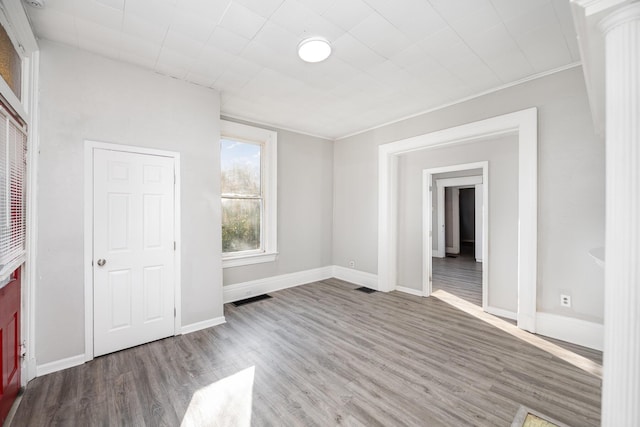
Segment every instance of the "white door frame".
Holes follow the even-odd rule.
[[[174,206],[174,239],[176,243],[175,260],[174,301],[175,306],[174,335],[179,335],[181,331],[181,249],[180,216],[181,212],[180,205],[180,153],[171,151],[85,140],[84,155],[84,274],[85,328],[85,362],[94,359],[93,300],[93,195],[93,158],[94,150],[99,149],[139,154],[153,155],[173,158],[175,167],[175,178],[174,189],[175,193]]]
[[[468,186],[472,187],[483,182],[483,200],[489,201],[488,193],[489,187],[488,182],[488,161],[472,163],[455,165],[427,169],[423,170],[423,183],[422,187],[423,203],[423,265],[422,294],[427,297],[432,294],[432,282],[433,232],[432,228],[433,220],[433,175],[442,173],[478,169],[482,169],[482,175],[445,179],[436,179],[436,185],[438,210],[436,214],[438,223],[438,253],[445,245],[443,229],[439,224],[444,224],[444,189],[449,186]],[[484,238],[482,242],[484,258],[482,273],[482,308],[486,312],[488,304],[489,283],[488,252],[488,234],[489,214],[488,203],[482,203],[482,228]]]
[[[483,175],[476,175],[474,176],[461,177],[442,179],[436,179],[437,203],[438,210],[437,215],[438,245],[438,249],[435,256],[442,258],[446,256],[446,251],[445,222],[445,192],[447,187],[455,187],[452,195],[453,225],[452,223],[454,244],[453,249],[455,254],[459,252],[459,194],[456,190],[460,188],[475,188],[475,186],[483,182]],[[451,166],[450,172],[469,170],[466,168],[454,169],[459,166]],[[484,165],[485,162],[475,163]],[[443,172],[433,172],[430,174],[441,173]]]
[[[398,182],[398,160],[400,155],[414,151],[431,149],[458,144],[484,140],[488,137],[510,134],[517,135],[518,151],[518,210],[519,214],[518,243],[518,301],[517,324],[519,328],[532,332],[536,332],[537,252],[537,107],[527,109],[386,144],[379,145],[378,192],[378,290],[386,292],[395,290],[397,284]]]
[[[3,1],[0,10],[0,23],[4,28],[22,59],[22,96],[20,100],[1,77],[0,79],[0,93],[6,101],[28,125],[26,193],[26,262],[22,268],[21,283],[21,304],[20,333],[21,341],[27,346],[23,349],[26,353],[25,361],[21,363],[21,386],[26,386],[27,382],[36,377],[36,360],[35,356],[36,340],[36,283],[37,277],[36,266],[37,244],[37,179],[39,144],[38,140],[39,124],[39,48],[25,11],[21,2]]]
[[[484,184],[477,184],[474,186],[475,190],[474,194],[475,198],[475,234],[474,255],[476,262],[483,262],[484,254],[484,246],[483,239],[485,232],[482,227],[477,225],[482,223],[484,216],[483,209],[484,201],[487,200],[484,196]]]

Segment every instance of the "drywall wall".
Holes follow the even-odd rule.
[[[422,290],[422,178],[423,170],[445,166],[488,161],[489,203],[489,255],[488,302],[489,306],[513,312],[517,312],[518,218],[518,142],[515,135],[507,135],[499,138],[429,150],[422,150],[402,155],[399,159],[398,196],[398,282],[400,286],[418,290]]]
[[[182,326],[222,316],[222,277],[220,253],[219,150],[219,94],[215,91],[183,82],[73,48],[43,40],[41,44],[39,189],[38,194],[38,234],[36,304],[36,355],[38,365],[84,353],[83,210],[86,202],[83,197],[84,176],[83,171],[84,140],[92,140],[154,148],[181,152],[182,264]]]
[[[581,67],[576,67],[485,95],[442,109],[421,115],[357,135],[336,141],[334,149],[334,205],[333,264],[346,267],[350,259],[356,260],[356,269],[377,274],[377,227],[378,145],[396,141],[532,107],[538,107],[538,156],[538,310],[594,321],[603,321],[603,272],[588,255],[589,250],[604,244],[604,144],[594,133]],[[561,291],[572,295],[572,309],[562,309],[558,303]]]
[[[333,141],[314,137],[243,121],[223,117],[223,119],[277,131],[278,136],[278,255],[276,261],[223,269],[224,286],[327,266],[331,264],[333,210]]]

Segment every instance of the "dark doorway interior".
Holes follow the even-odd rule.
[[[460,240],[461,246],[465,243],[475,243],[475,189],[472,188],[459,189],[459,205],[460,227]]]

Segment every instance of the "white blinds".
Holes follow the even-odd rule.
[[[4,109],[0,107],[0,270],[6,265],[12,262],[25,253],[26,209],[25,201],[26,151],[27,137],[26,133],[7,113]]]

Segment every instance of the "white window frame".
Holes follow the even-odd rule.
[[[246,251],[222,254],[222,268],[228,268],[275,261],[278,255],[277,248],[277,132],[225,120],[221,120],[221,137],[244,142],[259,144],[263,147],[261,154],[261,173],[263,200],[263,209],[261,227],[261,249],[257,251]]]

